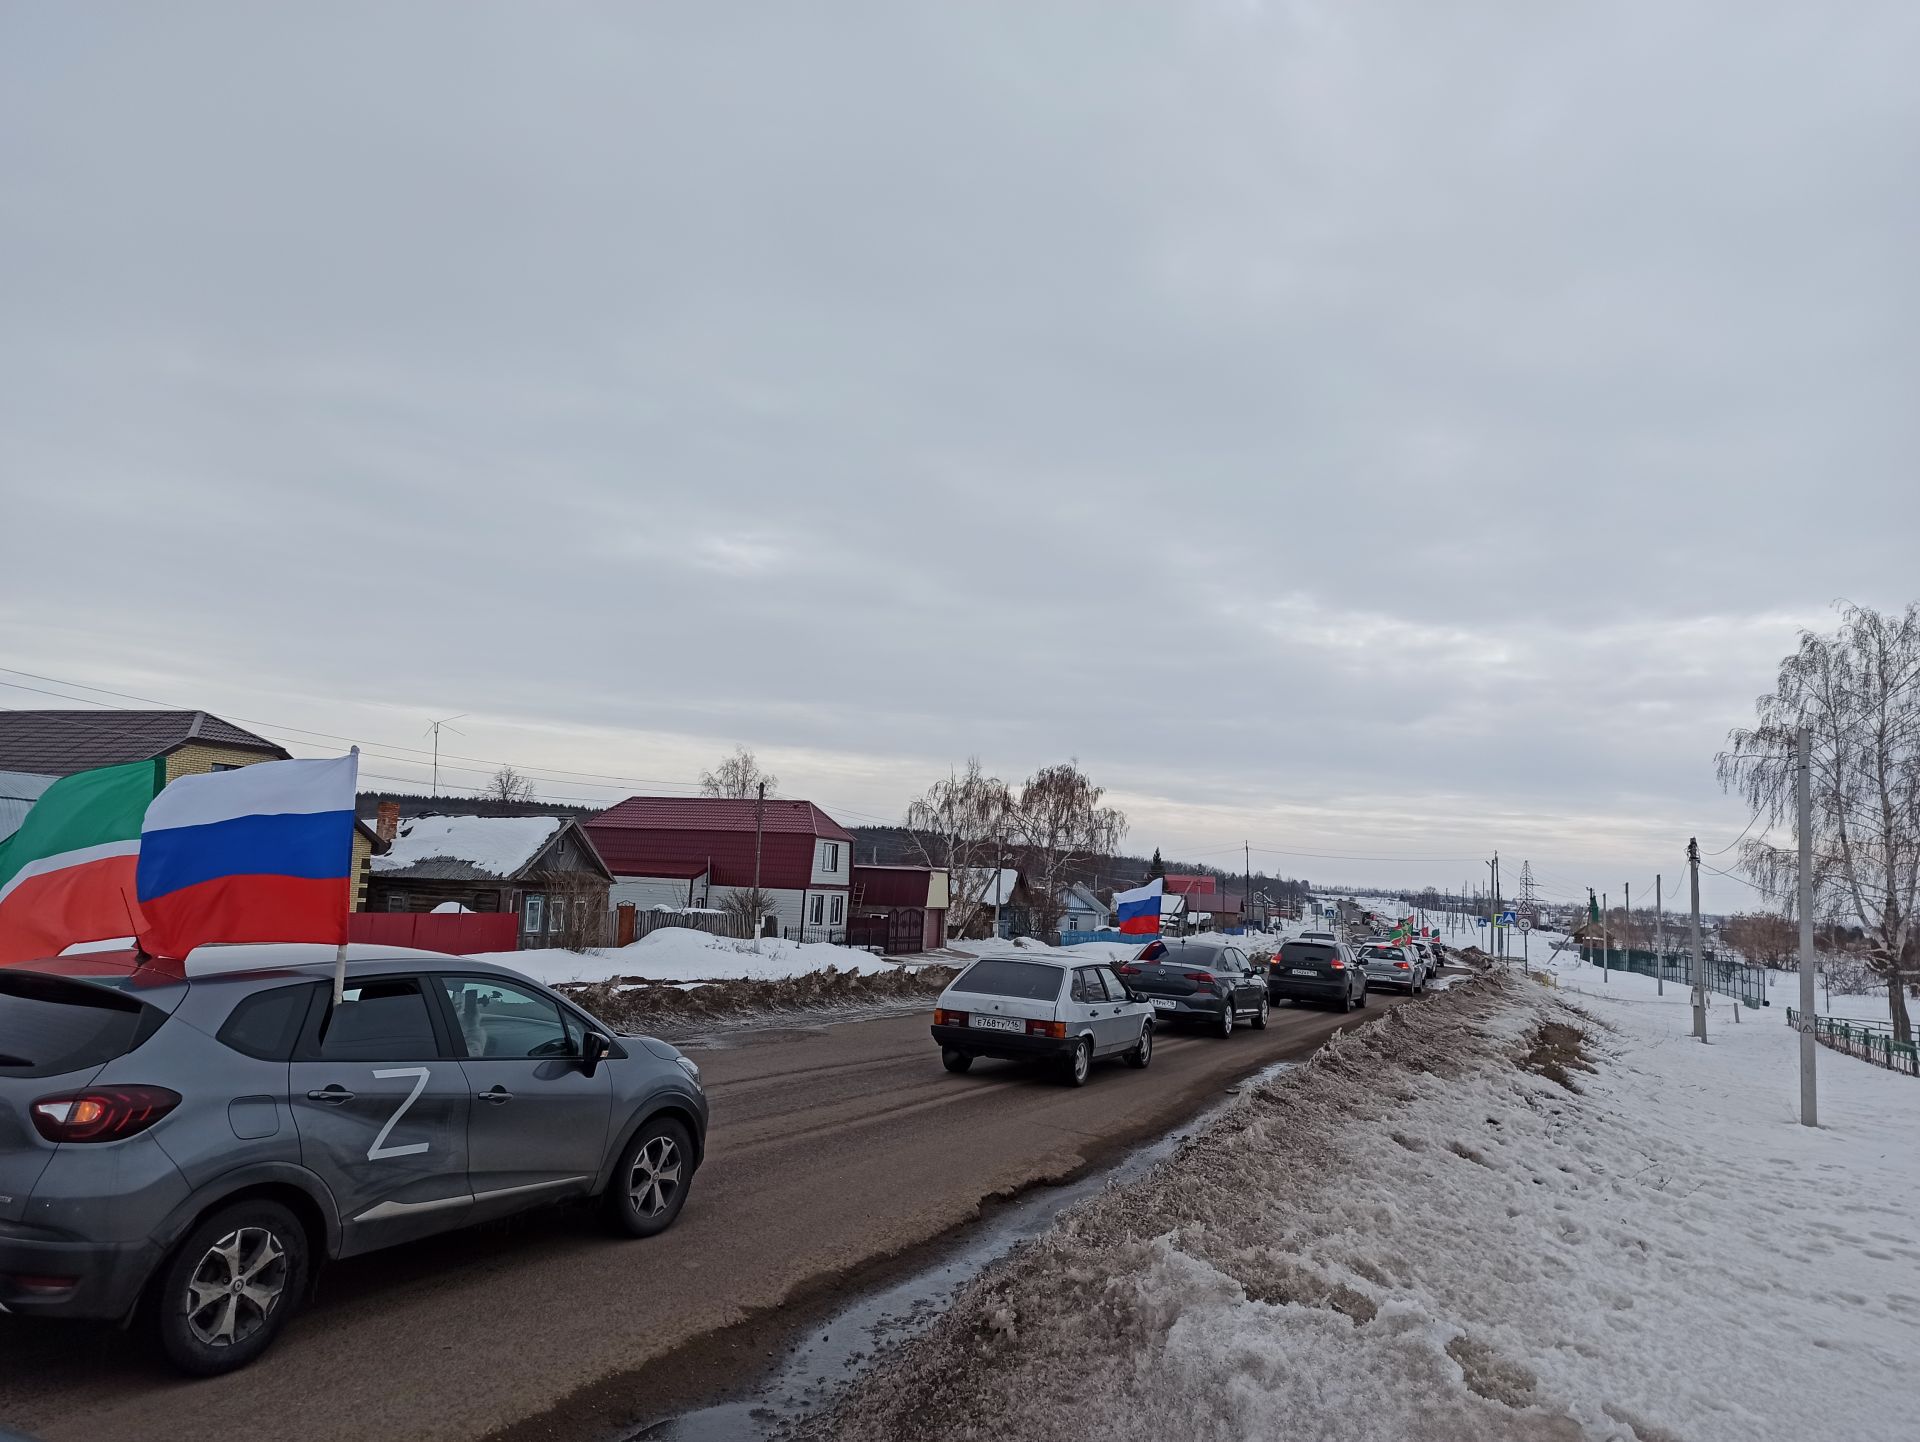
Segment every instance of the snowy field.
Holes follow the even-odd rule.
[[[865,974],[899,971],[900,964],[855,948],[772,939],[751,941],[723,938],[685,928],[662,928],[623,948],[600,948],[579,952],[556,948],[482,954],[483,958],[550,984],[604,981],[628,975],[663,982],[788,979],[831,968]]]
[[[1582,978],[1565,966],[1562,981],[1609,988],[1605,997],[1503,976],[1403,1009],[1332,1043],[1309,1064],[1264,1087],[1148,1176],[1068,1214],[1047,1238],[973,1284],[932,1332],[873,1373],[813,1436],[856,1442],[913,1439],[924,1398],[949,1399],[943,1439],[1313,1439],[1317,1442],[1572,1442],[1909,1441],[1920,1433],[1920,1235],[1916,1235],[1920,1082],[1822,1050],[1822,1129],[1797,1126],[1796,1040],[1778,1006],[1734,1022],[1718,997],[1706,1047],[1690,1039],[1685,995],[1656,998],[1650,977]],[[1564,1043],[1582,1028],[1592,1071]]]

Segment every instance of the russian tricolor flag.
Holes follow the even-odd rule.
[[[141,831],[136,890],[146,928],[139,937],[142,949],[155,956],[183,958],[195,947],[206,943],[284,941],[344,944],[347,938],[358,752],[337,759],[266,762],[214,774],[181,777],[168,784],[148,806]]]
[[[1118,921],[1118,930],[1124,935],[1158,935],[1161,928],[1161,908],[1164,885],[1162,878],[1154,878],[1142,887],[1115,894],[1113,899]]]

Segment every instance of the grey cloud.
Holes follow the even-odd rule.
[[[10,6],[0,21],[0,482],[9,550],[0,646],[23,667],[342,733],[409,741],[421,716],[470,709],[495,753],[612,774],[686,774],[737,739],[779,756],[786,783],[885,816],[931,771],[974,750],[1006,774],[1075,753],[1134,805],[1137,843],[1199,847],[1237,832],[1277,849],[1423,857],[1525,845],[1566,882],[1656,865],[1696,827],[1725,840],[1745,821],[1711,784],[1711,751],[1834,596],[1893,606],[1910,598],[1916,500],[1916,94],[1906,73],[1920,14],[1891,0],[1836,12],[1719,0],[1657,8],[1295,4],[332,6]],[[1351,875],[1446,880],[1446,865],[1353,865]]]

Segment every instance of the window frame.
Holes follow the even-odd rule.
[[[562,897],[551,897],[547,904],[547,934],[551,935],[563,932],[565,927],[566,900]]]
[[[530,935],[542,934],[545,929],[546,905],[545,893],[529,892],[521,895],[522,933]]]
[[[814,893],[811,898],[809,909],[810,919],[809,925],[824,925],[825,893]]]
[[[837,875],[840,869],[840,842],[822,841],[821,870],[828,874]]]
[[[845,915],[845,896],[840,893],[833,893],[831,897],[831,903],[829,907],[829,925],[838,926],[844,923]]]

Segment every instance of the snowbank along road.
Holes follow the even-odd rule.
[[[1844,1057],[1823,1069],[1823,1127],[1814,1132],[1795,1124],[1794,1034],[1764,1012],[1721,1027],[1708,1047],[1689,1040],[1685,993],[1658,999],[1650,979],[1612,980],[1610,996],[1576,1000],[1509,974],[1472,984],[1327,1045],[1309,1064],[1261,1086],[1147,1175],[1066,1213],[1052,1231],[969,1284],[937,1323],[800,1428],[795,1442],[1151,1442],[1297,1438],[1333,1442],[1911,1442],[1917,1433],[1912,1361],[1920,1347],[1920,1252],[1913,1230],[1920,1085]]]
[[[257,1434],[267,1416],[275,1439],[468,1439],[514,1428],[516,1436],[584,1438],[617,1433],[728,1382],[748,1364],[739,1334],[712,1335],[779,1306],[796,1315],[878,1264],[972,1219],[985,1199],[1064,1176],[1181,1122],[1233,1080],[1275,1060],[1305,1056],[1337,1029],[1367,1021],[1398,1000],[1375,994],[1369,1010],[1350,1015],[1277,1007],[1265,1033],[1242,1029],[1229,1039],[1165,1032],[1147,1072],[1103,1062],[1086,1088],[1069,1090],[1033,1069],[982,1061],[968,1077],[944,1073],[923,1013],[862,1022],[736,1032],[686,1046],[701,1064],[714,1111],[709,1153],[686,1211],[672,1232],[643,1243],[611,1242],[580,1212],[556,1211],[342,1264],[327,1274],[317,1303],[261,1363],[232,1376],[187,1385],[150,1359],[131,1338],[102,1329],[27,1327],[0,1317],[0,1422],[53,1441]],[[754,1364],[765,1361],[770,1318],[760,1315],[751,1330]]]

